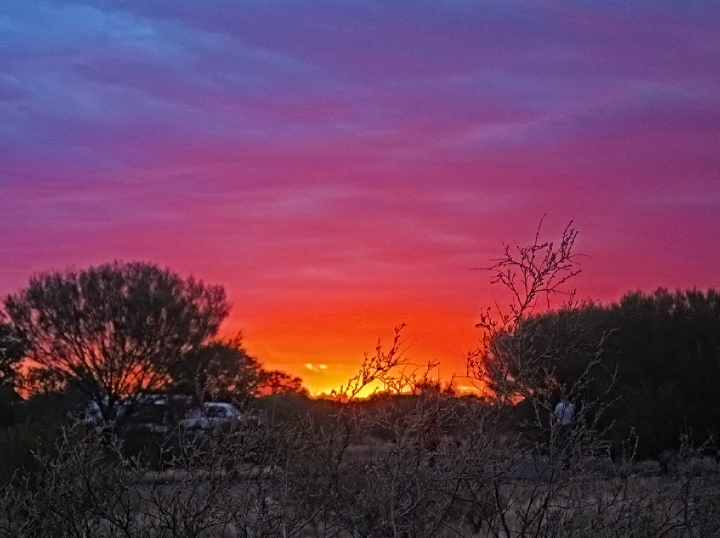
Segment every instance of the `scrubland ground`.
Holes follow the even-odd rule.
[[[631,450],[612,463],[600,443],[583,437],[583,427],[562,446],[535,441],[520,429],[508,429],[502,411],[480,402],[433,395],[391,398],[371,413],[355,405],[338,405],[329,412],[291,416],[282,421],[204,435],[174,433],[154,446],[160,457],[129,457],[113,433],[98,436],[76,428],[67,429],[54,451],[39,455],[39,472],[17,479],[3,489],[0,499],[0,536],[17,537],[284,537],[589,537],[667,538],[720,535],[720,472],[716,460],[690,451],[676,456],[670,465],[633,462]]]

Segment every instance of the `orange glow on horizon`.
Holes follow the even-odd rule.
[[[404,316],[396,309],[383,310],[380,306],[366,305],[334,311],[328,314],[308,308],[295,311],[272,311],[253,316],[252,322],[244,322],[231,314],[223,332],[231,333],[239,329],[243,330],[245,345],[249,353],[258,358],[265,367],[280,370],[303,379],[303,384],[312,395],[330,394],[331,390],[337,390],[356,374],[366,354],[373,355],[378,344],[386,351],[391,344],[394,327],[407,323],[402,332],[403,355],[408,361],[408,371],[422,372],[430,361],[441,364],[432,373],[443,383],[449,383],[453,376],[465,376],[465,359],[467,353],[478,346],[479,334],[473,323],[472,312],[433,305],[417,306],[408,309]],[[364,390],[362,395],[370,395],[377,387]]]
[[[147,261],[225,288],[232,310],[220,336],[243,330],[247,350],[266,367],[300,377],[313,395],[337,389],[356,373],[365,352],[373,353],[379,337],[388,346],[395,326],[405,323],[406,356],[418,367],[438,361],[441,381],[465,373],[465,358],[482,336],[476,327],[482,307],[507,304],[507,297],[480,268],[491,266],[505,247],[530,243],[544,214],[542,238],[555,241],[569,221],[577,223],[581,273],[573,282],[582,297],[617,302],[628,291],[717,287],[720,262],[720,159],[720,94],[717,1],[701,0],[682,10],[670,2],[583,2],[564,7],[562,2],[493,3],[491,9],[455,2],[337,2],[329,9],[320,2],[88,2],[14,2],[2,14],[5,47],[0,47],[0,119],[4,128],[0,148],[0,191],[7,202],[0,215],[0,298],[24,288],[32,274],[118,261]]]

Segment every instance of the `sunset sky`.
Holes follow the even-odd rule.
[[[67,1],[1,0],[0,21],[0,295],[20,290],[34,272],[118,261],[147,260],[225,287],[234,309],[223,331],[243,330],[247,348],[265,364],[301,376],[313,393],[336,387],[356,369],[363,355],[404,321],[407,354],[416,364],[439,359],[441,378],[464,372],[463,358],[480,337],[475,326],[482,306],[504,297],[481,268],[502,253],[502,242],[528,243],[544,214],[544,236],[556,239],[571,219],[578,226],[582,273],[575,282],[581,294],[609,303],[629,290],[720,286],[720,1],[574,1],[356,0],[127,0]]]

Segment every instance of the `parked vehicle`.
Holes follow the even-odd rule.
[[[100,407],[95,401],[90,401],[79,414],[78,417],[81,422],[91,427],[99,427],[106,423],[103,417]],[[122,402],[115,405],[115,413],[114,418],[118,419],[124,416],[126,407]],[[107,405],[107,398],[105,398],[105,405]]]
[[[115,407],[115,414],[113,422],[121,420],[124,427],[141,428],[157,433],[166,433],[177,424],[179,419],[189,407],[192,401],[188,396],[180,395],[146,394],[137,399],[131,407],[127,402],[118,402]],[[98,405],[95,401],[90,401],[79,415],[80,421],[93,428],[101,428],[105,423]]]
[[[180,426],[189,430],[209,430],[221,427],[230,427],[243,424],[244,425],[251,424],[257,421],[254,416],[242,413],[231,404],[219,402],[206,402],[200,408],[196,408],[189,411],[184,419],[179,422]]]

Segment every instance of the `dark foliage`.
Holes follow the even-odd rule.
[[[620,397],[611,417],[617,422],[617,436],[626,435],[633,428],[638,435],[641,455],[653,457],[670,448],[676,448],[681,433],[688,433],[693,441],[698,444],[713,436],[716,440],[720,434],[720,296],[713,288],[705,292],[696,290],[671,292],[660,288],[652,294],[634,293],[625,296],[619,303],[604,309],[605,325],[616,329],[609,340],[606,361],[617,365],[620,383],[618,387]]]
[[[627,295],[618,303],[603,307],[590,304],[572,311],[563,309],[525,319],[512,337],[512,348],[532,355],[545,372],[550,372],[557,385],[569,388],[570,396],[580,404],[607,390],[605,371],[617,372],[616,383],[608,395],[613,402],[602,421],[611,428],[611,436],[617,440],[627,439],[633,431],[638,437],[638,456],[655,459],[664,451],[677,449],[681,435],[689,435],[692,442],[699,445],[711,438],[718,439],[720,435],[720,296],[713,288],[705,292],[695,290],[670,292],[660,289],[651,294],[636,292]],[[594,369],[595,374],[586,383],[580,378],[597,351],[595,343],[604,340],[601,363]],[[573,386],[583,386],[583,393],[573,393]]]
[[[199,346],[184,355],[183,360],[175,362],[169,369],[170,379],[169,387],[172,392],[192,396],[199,401],[210,401],[217,400],[238,402],[243,406],[256,394],[262,381],[264,372],[258,361],[243,349],[239,335],[233,339],[226,341],[212,342]]]
[[[171,366],[186,354],[204,343],[217,332],[220,322],[229,314],[223,287],[206,285],[191,278],[186,280],[171,272],[147,263],[120,263],[116,262],[79,271],[49,272],[32,277],[27,288],[18,293],[7,297],[4,304],[16,334],[28,345],[27,356],[49,374],[49,382],[57,387],[73,383],[98,405],[105,421],[115,418],[118,402],[124,402],[126,417],[142,395],[166,385]]]
[[[25,351],[25,347],[24,343],[12,330],[11,325],[3,322],[3,318],[0,316],[0,426],[8,426],[12,424],[14,420],[15,410],[14,408],[19,399],[19,397],[16,391],[18,383],[18,365]]]
[[[304,393],[301,379],[276,370],[266,370],[255,357],[248,354],[242,345],[241,334],[234,337],[226,340],[212,342],[198,347],[185,355],[182,360],[173,364],[170,370],[170,380],[167,387],[171,393],[188,395],[199,401],[225,401],[232,402],[244,409],[255,397],[284,393]]]

